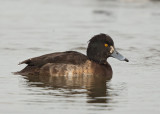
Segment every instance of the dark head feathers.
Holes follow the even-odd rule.
[[[100,42],[107,43],[109,45],[114,45],[114,43],[112,39],[109,35],[102,33],[99,34],[94,36],[89,40],[89,43],[93,42],[92,43],[96,42]]]

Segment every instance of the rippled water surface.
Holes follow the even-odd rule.
[[[160,28],[160,2],[157,0],[95,0],[17,0],[0,0],[0,66],[0,112],[3,114],[35,114],[37,113],[42,114],[46,113],[47,114],[68,114],[72,113],[79,114],[118,114],[128,114],[132,113],[147,114],[160,114]],[[118,50],[131,61],[128,63],[119,61],[110,57],[108,60],[112,67],[114,73],[111,81],[106,81],[98,77],[78,77],[68,78],[64,77],[58,78],[29,77],[14,75],[10,72],[18,71],[26,65],[17,66],[19,62],[28,58],[37,56],[53,52],[71,50],[79,51],[85,54],[88,40],[94,35],[100,33],[107,33],[112,37]]]

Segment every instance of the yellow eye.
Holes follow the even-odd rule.
[[[108,44],[105,44],[105,47],[108,47]]]

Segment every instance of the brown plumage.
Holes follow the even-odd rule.
[[[90,40],[90,41],[88,45],[87,52],[87,56],[81,53],[74,51],[70,51],[53,53],[44,55],[26,60],[19,63],[20,64],[27,64],[27,65],[24,69],[20,71],[15,73],[15,74],[26,75],[32,75],[51,76],[77,76],[75,75],[82,76],[91,75],[107,77],[107,79],[111,79],[112,75],[112,69],[108,62],[106,61],[108,57],[112,56],[112,53],[114,56],[112,57],[115,57],[114,52],[110,50],[113,50],[114,48],[115,50],[113,41],[110,36],[104,34],[100,34],[95,36]],[[128,59],[120,57],[122,58],[117,58],[120,60],[122,59],[126,61]]]

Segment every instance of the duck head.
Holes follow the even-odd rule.
[[[116,49],[114,45],[114,43],[112,39],[109,35],[103,34],[99,34],[94,36],[89,40],[89,42],[87,50],[87,55],[90,60],[92,60],[101,64],[105,64],[107,60],[108,57],[112,57],[117,59],[121,61],[124,61],[129,62],[129,60],[119,53]]]

